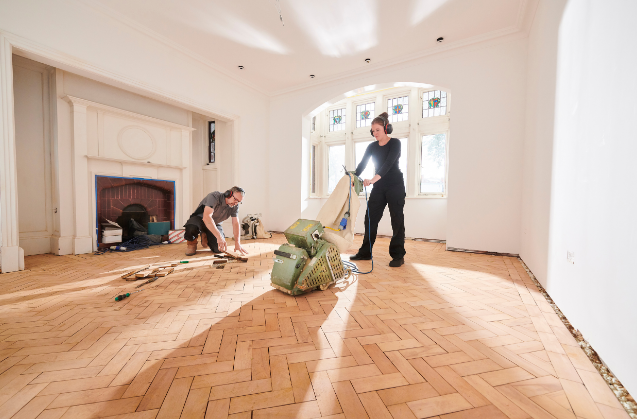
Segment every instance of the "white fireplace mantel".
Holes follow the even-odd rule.
[[[175,225],[182,225],[191,210],[190,182],[191,172],[191,141],[193,128],[154,118],[71,96],[63,98],[71,105],[72,125],[72,168],[73,190],[67,192],[67,198],[73,201],[74,216],[73,231],[60,231],[59,254],[77,254],[88,253],[96,250],[96,216],[95,176],[99,175],[170,180],[175,181]]]

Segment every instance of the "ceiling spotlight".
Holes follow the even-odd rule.
[[[444,38],[442,37],[438,37],[436,41],[439,43],[443,42]]]
[[[241,70],[245,69],[244,68],[244,66],[240,65],[237,67]]]
[[[316,75],[312,74],[311,73],[310,78],[315,78],[315,76]]]
[[[370,58],[366,58],[365,61],[368,65],[371,61],[371,59]]]

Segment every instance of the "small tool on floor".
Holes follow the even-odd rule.
[[[147,284],[149,284],[157,280],[160,277],[153,277],[135,287],[138,288],[139,288]]]
[[[141,289],[136,291],[135,291],[119,295],[115,297],[115,301],[120,301],[131,296],[132,294],[140,292],[145,290],[147,289]]]

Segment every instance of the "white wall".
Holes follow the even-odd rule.
[[[449,192],[447,206],[446,236],[448,245],[452,247],[512,253],[519,253],[522,149],[524,130],[526,39],[506,38],[480,46],[421,59],[392,69],[380,70],[364,76],[351,77],[340,81],[321,84],[314,88],[273,98],[270,110],[270,214],[279,214],[268,227],[277,230],[283,230],[302,215],[297,201],[302,189],[301,167],[302,137],[309,138],[309,123],[303,131],[302,117],[326,101],[353,89],[372,84],[396,82],[416,82],[448,87],[453,96],[453,111],[449,155]],[[435,238],[441,230],[418,231],[414,225],[444,209],[432,200],[425,200],[407,213],[407,236]],[[315,203],[308,203],[307,211],[311,211]],[[362,220],[356,225],[362,228]]]
[[[637,154],[637,108],[635,104],[637,64],[637,2],[622,0],[580,0],[568,2],[559,32],[558,67],[556,96],[553,186],[550,233],[548,290],[576,328],[580,330],[630,392],[637,393],[637,316],[634,306],[637,285],[634,262],[637,251],[637,195],[637,166],[634,159]],[[575,264],[566,263],[566,250],[575,252]]]
[[[553,146],[554,135],[556,82],[558,45],[558,32],[563,10],[568,0],[555,0],[551,1],[540,1],[538,6],[529,37],[528,46],[526,135],[524,149],[524,166],[521,245],[520,255],[541,283],[546,284],[548,271],[549,218],[550,214]]]
[[[633,261],[636,253],[637,211],[637,167],[634,163],[636,153],[637,111],[634,99],[637,94],[637,28],[634,23],[637,7],[634,2],[618,0],[541,1],[531,34],[529,54],[529,95],[525,152],[525,208],[522,232],[522,257],[572,324],[579,329],[629,391],[637,393],[637,325],[634,304],[637,286]],[[574,265],[567,261],[567,251],[575,253]]]

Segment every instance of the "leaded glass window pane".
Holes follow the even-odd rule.
[[[336,185],[343,175],[344,171],[343,167],[345,163],[345,145],[337,145],[329,147],[328,156],[328,194],[332,193]]]
[[[433,135],[426,135],[422,137],[420,185],[420,193],[446,193],[445,175],[446,171],[446,134],[435,134]]]
[[[395,98],[392,99],[388,99],[388,108],[387,112],[389,116],[389,120],[391,123],[404,121],[408,120],[408,113],[409,109],[408,102],[409,96],[403,96]]]
[[[424,92],[423,97],[423,118],[430,117],[445,115],[447,110],[447,96],[446,92],[438,90]]]
[[[329,111],[329,131],[331,132],[336,131],[345,130],[346,108],[341,108],[343,109],[338,109]]]
[[[357,105],[356,110],[356,128],[371,126],[372,121],[374,117],[375,102],[365,104],[361,105]]]

